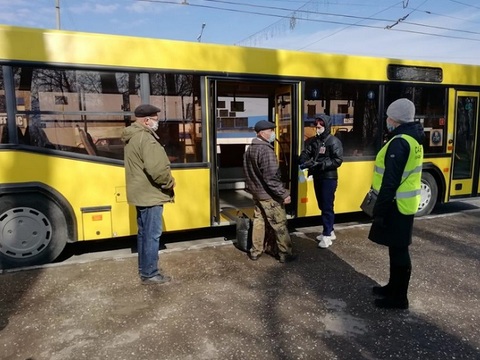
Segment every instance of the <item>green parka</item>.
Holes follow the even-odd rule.
[[[136,206],[152,206],[159,205],[173,201],[174,195],[173,189],[175,182],[172,176],[170,166],[170,162],[162,145],[157,141],[155,133],[145,126],[136,122],[123,130],[122,139],[125,143],[125,151],[124,156],[127,191],[127,200],[129,204]]]

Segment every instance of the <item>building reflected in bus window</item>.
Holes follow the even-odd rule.
[[[131,123],[131,117],[128,113],[141,102],[138,94],[139,84],[139,75],[134,73],[21,67],[16,67],[14,71],[14,75],[17,104],[17,114],[26,117],[22,128],[24,143],[32,146],[55,149],[76,153],[118,159],[123,159],[123,145],[120,140],[122,129]]]
[[[447,89],[436,86],[416,86],[401,84],[387,84],[385,92],[385,106],[388,106],[390,103],[399,98],[408,98],[414,103],[416,112],[415,119],[423,124],[425,132],[425,140],[423,145],[425,154],[440,153],[444,153],[446,149],[447,119],[446,115],[447,107]]]
[[[314,118],[322,114],[329,115],[332,122],[331,133],[339,138],[342,142],[344,150],[344,156],[368,156],[375,155],[381,141],[381,125],[378,118],[378,100],[379,86],[374,84],[367,84],[355,82],[335,81],[306,81],[304,108],[306,112],[303,119],[305,140],[315,135]]]
[[[182,74],[151,73],[150,76],[150,87],[151,91],[150,102],[161,109],[159,116],[160,121],[159,128],[157,132],[171,162],[174,163],[183,163],[200,162],[203,160],[202,143],[202,127],[200,85],[200,80],[198,76]]]
[[[42,148],[53,149],[79,154],[122,160],[125,146],[121,140],[122,130],[134,121],[133,110],[143,102],[148,101],[162,109],[158,134],[172,162],[180,163],[199,162],[203,161],[202,145],[202,128],[200,86],[199,77],[191,75],[154,73],[149,75],[150,84],[141,79],[140,73],[29,67],[14,67],[14,76],[17,116],[22,119],[18,125],[19,130],[18,139],[19,143]],[[150,100],[140,100],[140,87],[149,85],[151,91]],[[3,125],[2,129],[2,143],[8,133]]]

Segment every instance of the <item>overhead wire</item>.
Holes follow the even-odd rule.
[[[177,1],[153,0],[135,0],[139,2],[146,2],[164,4],[179,5],[218,10],[239,13],[286,19],[290,19],[291,15],[281,15],[247,10],[227,8],[209,5],[197,4],[193,4],[185,0],[181,4]],[[349,23],[324,19],[320,20],[307,18],[300,18],[296,17],[300,20],[313,22],[335,24],[356,27],[379,29],[385,29],[385,27],[374,25],[368,25],[356,23]],[[480,42],[480,39],[475,39],[467,37],[453,36],[442,34],[438,34],[420,31],[401,29],[389,29],[399,32],[404,32],[430,36],[457,39]],[[378,19],[370,17],[362,17],[343,14],[328,13],[322,12],[314,12],[321,15],[340,16],[350,18],[388,22],[394,21],[390,19]],[[238,3],[232,1],[228,1],[232,5],[239,6],[253,6],[257,8],[264,8],[294,12],[297,10],[265,6],[253,4]],[[409,23],[409,25],[420,26],[428,28],[436,28],[436,27],[429,25],[414,23]],[[452,31],[454,30],[471,34],[480,34],[480,33],[465,31],[458,29],[444,28],[447,30]],[[202,1],[219,2],[226,3],[227,1],[219,0],[204,0]]]
[[[302,50],[307,48],[325,39],[335,35],[353,26],[351,25],[349,25],[345,27],[327,35],[319,39],[300,48],[298,48],[298,50]],[[369,17],[370,18],[381,13],[390,9],[396,6],[399,3],[394,4],[389,7],[374,14]]]
[[[456,3],[467,6],[468,7],[477,8],[475,9],[480,9],[480,7],[474,5],[468,4],[460,1],[452,0],[448,0],[451,2]]]

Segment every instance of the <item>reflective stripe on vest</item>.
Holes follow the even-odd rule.
[[[372,187],[377,192],[380,190],[385,169],[385,158],[390,142],[396,138],[402,138],[408,142],[410,149],[409,156],[402,176],[401,183],[396,192],[396,201],[399,212],[406,215],[412,215],[417,212],[421,196],[421,177],[423,157],[423,146],[418,143],[414,138],[408,135],[402,134],[394,137],[381,149],[377,155],[374,169],[374,173]]]

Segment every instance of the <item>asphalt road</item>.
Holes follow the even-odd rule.
[[[266,255],[254,262],[222,237],[197,241],[168,242],[160,256],[162,269],[175,279],[168,285],[141,286],[136,273],[136,255],[127,241],[124,247],[89,251],[75,250],[60,263],[35,268],[4,272],[0,277],[0,359],[11,359],[260,359],[480,359],[480,283],[478,279],[480,256],[480,213],[478,201],[452,203],[438,209],[434,215],[416,220],[411,251],[413,264],[409,311],[387,311],[374,308],[370,287],[387,280],[388,250],[367,240],[369,225],[361,216],[340,219],[336,229],[337,239],[328,250],[317,249],[315,239],[320,228],[308,222],[294,224],[292,236],[299,259],[283,265]]]

